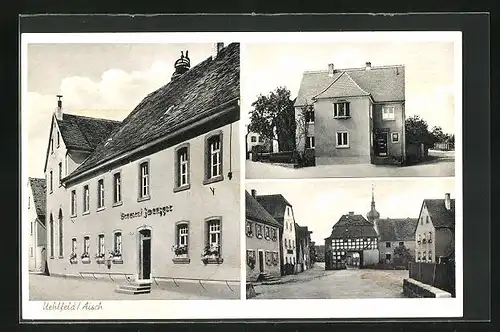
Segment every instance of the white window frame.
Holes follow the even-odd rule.
[[[90,258],[90,236],[84,236],[83,249],[83,253],[85,253],[89,255]]]
[[[105,254],[105,238],[104,234],[99,234],[98,237],[98,254]]]
[[[188,178],[189,162],[189,158],[188,149],[184,148],[178,151],[179,155],[178,154],[179,162],[179,186],[184,186],[188,184],[189,184]]]
[[[188,246],[189,242],[189,224],[187,223],[179,223],[177,226],[177,244],[179,247],[182,246]]]
[[[257,142],[257,136],[253,135],[251,135],[251,143],[253,143]]]
[[[343,102],[337,102],[333,104],[333,118],[337,119],[341,119],[350,118],[350,103],[345,101],[341,101]],[[339,109],[338,105],[344,105],[342,114],[341,115]]]
[[[207,225],[207,234],[208,236],[207,241],[207,245],[211,248],[218,248],[219,252],[219,256],[220,255],[221,249],[221,220],[219,219],[208,219],[206,223]]]
[[[76,254],[77,248],[77,240],[74,236],[72,239],[71,246],[71,254],[74,255]]]
[[[98,182],[98,201],[97,208],[99,209],[103,209],[105,206],[104,186],[104,179],[99,179]]]
[[[139,198],[146,198],[150,196],[150,172],[149,161],[144,161],[139,164],[140,180],[140,184],[139,188],[140,190],[139,194]]]
[[[313,136],[306,136],[306,148],[313,149],[315,148],[315,137]]]
[[[382,120],[385,121],[391,121],[395,120],[395,106],[383,106],[382,109]]]
[[[121,189],[122,189],[121,182],[122,184],[121,177],[121,172],[117,172],[113,174],[113,204],[118,204],[122,202],[122,196]]]
[[[62,184],[61,180],[63,176],[63,169],[62,162],[60,162],[58,163],[59,177],[59,186],[63,185]]]
[[[90,208],[90,189],[88,184],[83,186],[83,213],[85,213],[89,212]]]
[[[113,251],[117,251],[121,254],[119,255],[123,255],[122,248],[122,232],[118,230],[113,232]]]
[[[336,133],[336,147],[339,148],[349,148],[349,132],[347,131],[339,131],[337,132]],[[343,135],[340,137],[342,138],[340,144],[339,143],[339,134]],[[345,139],[343,138],[345,137]],[[345,133],[345,136],[344,135]]]
[[[71,216],[76,216],[77,214],[77,199],[76,190],[72,190],[70,196],[71,194]]]
[[[210,138],[209,143],[209,179],[217,177],[221,175],[221,162],[220,137],[221,136],[217,135]]]

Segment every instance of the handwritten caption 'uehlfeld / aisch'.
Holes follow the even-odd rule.
[[[172,212],[174,206],[170,205],[168,206],[159,207],[151,208],[146,208],[146,207],[136,212],[126,213],[121,213],[121,220],[128,219],[138,218],[142,217],[147,218],[150,216],[154,215],[165,216],[168,212]]]

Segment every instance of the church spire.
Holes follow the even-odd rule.
[[[380,215],[376,209],[375,208],[374,191],[374,187],[372,183],[372,195],[371,208],[369,212],[367,214],[367,220],[373,223],[378,219],[379,219]]]

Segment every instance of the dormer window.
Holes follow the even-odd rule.
[[[333,117],[338,119],[349,118],[350,116],[350,103],[348,102],[339,102],[333,104]]]

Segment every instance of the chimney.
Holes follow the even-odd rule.
[[[334,65],[335,64],[332,63],[328,64],[328,75],[329,77],[333,77],[334,73]]]
[[[223,48],[224,48],[224,43],[220,42],[216,43],[215,42],[213,49],[213,53],[212,59],[215,59]]]
[[[352,212],[351,210],[348,214],[351,216],[355,215],[354,214],[353,210]]]
[[[371,62],[366,62],[365,65],[365,69],[367,70],[371,70]]]
[[[446,193],[445,196],[445,208],[448,210],[452,209],[451,208],[451,204],[450,193]]]
[[[64,97],[61,95],[57,95],[56,97],[58,98],[57,105],[57,109],[56,107],[55,113],[56,119],[61,121],[63,116],[62,106],[62,102],[61,98]]]
[[[255,198],[256,198],[257,194],[257,191],[254,189],[252,189],[251,192],[252,197]]]

